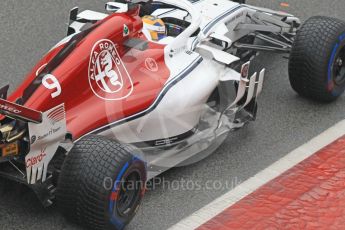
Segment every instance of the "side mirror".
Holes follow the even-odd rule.
[[[123,13],[128,12],[128,10],[129,8],[127,3],[110,2],[109,2],[107,3],[106,3],[105,7],[106,11],[113,13]]]

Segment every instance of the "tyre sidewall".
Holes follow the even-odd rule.
[[[327,74],[327,90],[333,95],[331,96],[337,97],[341,95],[345,90],[345,81],[341,84],[339,85],[335,84],[333,71],[336,57],[337,57],[340,52],[345,46],[345,31],[343,31],[335,40],[331,49],[330,56],[328,63]]]
[[[113,190],[116,180],[120,181],[126,177],[126,175],[134,171],[138,172],[137,176],[133,179],[140,181],[144,186],[147,178],[147,171],[145,162],[134,156],[138,156],[138,150],[132,147],[101,136],[93,135],[89,135],[77,142],[67,156],[65,160],[59,177],[56,195],[59,208],[61,212],[68,220],[87,228],[101,230],[112,229],[121,230],[128,224],[135,215],[140,204],[145,191],[145,187],[140,188],[139,197],[137,201],[129,204],[131,212],[126,216],[119,216],[110,209],[111,202],[115,200]]]
[[[123,162],[122,167],[117,169],[112,180],[113,185],[109,192],[107,203],[108,211],[107,215],[109,219],[110,229],[123,229],[134,217],[136,215],[141,204],[141,202],[145,192],[146,174],[146,166],[143,161],[135,157],[131,157],[133,158],[126,160],[128,161]],[[121,216],[117,211],[117,200],[120,192],[120,188],[122,185],[122,181],[133,172],[137,172],[140,177],[140,184],[135,186],[140,186],[140,190],[139,195],[135,201],[132,210],[125,216]]]

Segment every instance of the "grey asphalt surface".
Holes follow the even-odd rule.
[[[237,132],[230,134],[226,142],[212,155],[203,161],[187,167],[173,169],[163,174],[160,178],[169,181],[175,180],[198,181],[203,185],[209,180],[220,180],[225,183],[238,182],[244,181],[266,167],[344,118],[345,110],[345,97],[340,98],[337,102],[328,105],[315,103],[298,97],[292,90],[288,82],[287,67],[287,61],[280,56],[270,55],[263,55],[259,57],[262,65],[266,66],[268,71],[264,91],[261,98],[257,121]],[[0,0],[0,39],[0,64],[1,74],[0,86],[9,81],[13,87],[17,86],[36,61],[65,34],[69,9],[76,5],[84,9],[103,10],[105,1],[85,0],[81,1],[49,0],[18,1],[13,0]],[[142,229],[158,230],[167,228],[207,204],[227,191],[226,189],[219,189],[191,191],[185,189],[175,190],[166,186],[157,186],[154,190],[148,191],[138,215],[128,227],[129,230]],[[44,209],[32,193],[22,186],[0,180],[0,229],[81,229],[66,221],[59,213],[56,207]],[[345,19],[345,5],[343,0],[326,1],[322,0],[289,0],[290,6],[287,11],[296,15],[304,20],[313,15],[327,15]],[[265,0],[251,0],[255,5],[284,10],[280,5],[281,1]]]

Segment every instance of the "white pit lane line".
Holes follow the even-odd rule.
[[[212,202],[181,221],[167,230],[190,230],[198,228],[224,211],[259,188],[277,177],[314,154],[331,143],[345,135],[345,119],[303,145],[288,154],[273,164],[247,180],[232,190]]]

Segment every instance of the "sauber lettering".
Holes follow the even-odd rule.
[[[53,128],[48,132],[41,136],[35,137],[38,139],[35,139],[39,141],[41,140],[56,133],[60,130],[61,130],[61,127],[59,127],[55,129]]]
[[[46,148],[45,148],[41,150],[41,153],[36,156],[34,156],[26,160],[26,166],[27,168],[35,166],[37,164],[42,162],[46,156],[47,156],[45,152]]]

